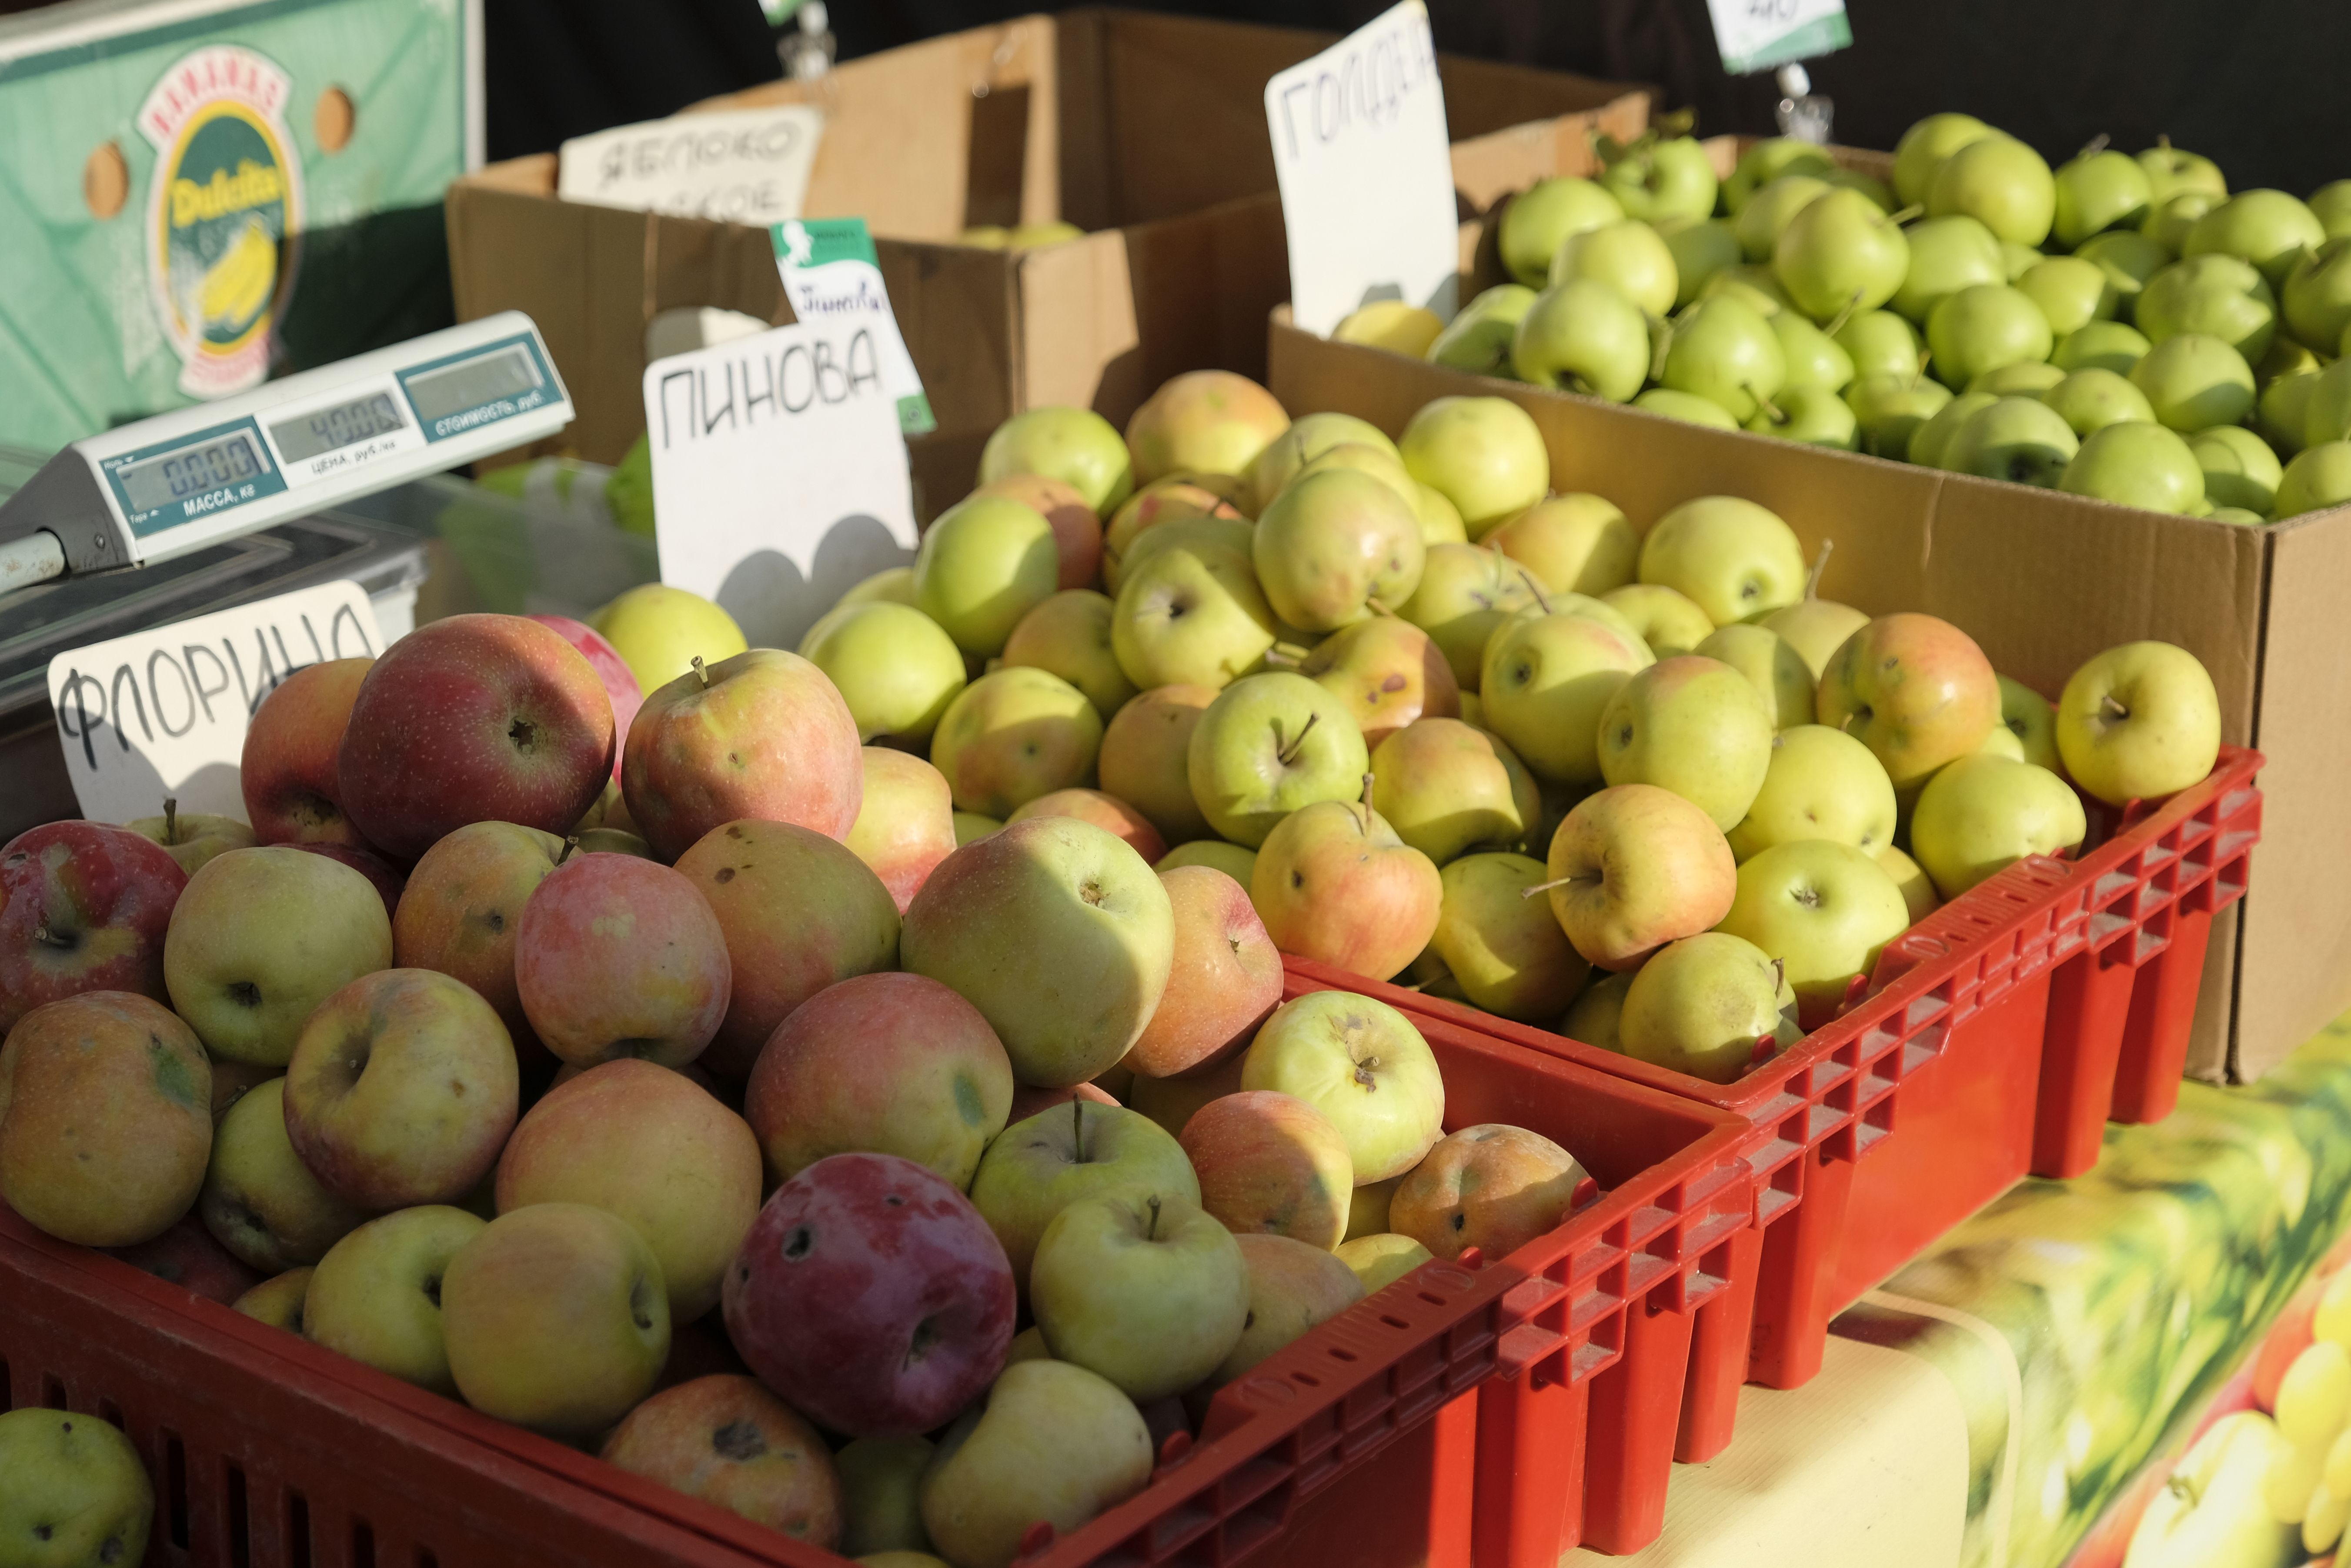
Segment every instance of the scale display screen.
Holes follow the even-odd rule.
[[[201,495],[262,477],[271,471],[248,433],[240,431],[161,455],[120,469],[116,476],[130,507],[143,513]]]
[[[543,383],[528,346],[519,343],[486,356],[405,378],[405,389],[420,420],[429,426],[445,417],[503,400],[516,398],[537,389]]]
[[[298,463],[379,436],[392,434],[408,426],[396,401],[389,392],[375,392],[340,405],[270,425],[270,434],[287,463]]]

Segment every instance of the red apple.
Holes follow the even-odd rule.
[[[902,915],[934,867],[956,848],[951,789],[944,776],[925,759],[887,747],[867,747],[862,750],[863,794],[859,814],[845,842],[880,877]]]
[[[290,847],[331,859],[360,873],[373,886],[383,903],[388,919],[396,914],[407,879],[399,869],[376,852],[367,849],[342,843],[299,841]]]
[[[2001,719],[1999,680],[1986,656],[1967,632],[1938,618],[1916,612],[1899,612],[1877,618],[1853,633],[1823,667],[1817,692],[1817,720],[1863,740],[1883,765],[1898,792],[1915,789],[1941,766],[1977,749]]]
[[[1402,841],[1389,823],[1365,804],[1323,800],[1294,811],[1278,822],[1261,845],[1252,878],[1251,900],[1278,949],[1384,981],[1410,964],[1434,936],[1441,913],[1443,884],[1436,865],[1426,855]]]
[[[611,778],[619,779],[630,725],[643,698],[634,674],[611,643],[600,633],[583,622],[567,617],[549,614],[534,614],[525,617],[556,632],[585,657],[602,684],[612,708],[615,731]]]
[[[1176,916],[1174,955],[1167,988],[1142,1035],[1129,1051],[1123,1063],[1141,1075],[1163,1078],[1204,1071],[1246,1046],[1281,998],[1282,960],[1245,888],[1225,873],[1204,866],[1184,866],[1159,873]]]
[[[611,706],[591,665],[555,632],[518,616],[468,613],[429,623],[394,643],[365,674],[337,757],[341,805],[365,839],[395,858],[412,862],[451,831],[479,821],[506,821],[556,832],[567,831],[597,799],[609,775],[615,731]]]
[[[516,948],[516,984],[522,1007],[540,1041],[566,1062],[593,1063],[622,1057],[638,1057],[663,1066],[681,1066],[702,1054],[727,1011],[732,973],[726,937],[715,915],[687,876],[653,862],[616,852],[576,855],[549,873],[524,904]]]
[[[725,1282],[723,1311],[731,1339],[763,1383],[826,1427],[855,1437],[924,1433],[949,1420],[985,1390],[1004,1366],[1014,1327],[1017,1297],[1010,1265],[992,1229],[961,1191],[919,1164],[885,1154],[842,1154],[820,1161],[784,1184],[763,1207]]]
[[[1061,1087],[1042,1087],[1015,1083],[1006,1124],[1011,1125],[1058,1106],[1081,1099],[1109,1106],[1120,1104],[1115,1097],[1092,1082]]]
[[[239,780],[248,819],[258,842],[305,841],[360,843],[361,835],[341,808],[337,758],[358,691],[374,659],[362,657],[331,661],[299,668],[266,697],[250,718],[243,747]]]
[[[394,965],[435,970],[463,981],[487,1000],[515,1040],[519,1057],[545,1054],[522,1009],[515,976],[515,952],[524,904],[564,856],[564,841],[550,833],[502,821],[468,824],[437,841],[415,864],[393,916]]]
[[[138,1245],[106,1250],[140,1270],[214,1301],[229,1305],[262,1281],[262,1276],[231,1254],[210,1234],[198,1217],[192,1213],[154,1238]]]
[[[1087,504],[1083,496],[1065,481],[1040,475],[1010,475],[981,486],[973,494],[1004,497],[1025,504],[1044,517],[1053,530],[1060,565],[1059,590],[1089,588],[1094,584],[1102,556],[1103,536],[1102,520]]]
[[[843,841],[856,821],[862,797],[862,746],[857,724],[838,690],[816,665],[794,653],[772,649],[754,649],[687,674],[648,694],[632,727],[622,777],[629,809],[645,837],[663,860],[673,860],[714,829],[740,819],[789,822]]]
[[[134,992],[168,1004],[162,957],[169,918],[188,877],[164,847],[133,831],[91,821],[74,820],[37,825],[0,847],[0,1034],[37,1006],[89,990]]]
[[[685,1382],[656,1394],[629,1413],[605,1442],[601,1455],[606,1461],[828,1552],[839,1542],[843,1515],[841,1483],[827,1445],[808,1421],[748,1376],[717,1375]]]
[[[1145,862],[1154,864],[1166,854],[1168,846],[1150,820],[1133,805],[1112,795],[1092,789],[1073,788],[1051,791],[1020,805],[1007,820],[1008,823],[1040,817],[1068,817],[1092,823],[1125,841]]]

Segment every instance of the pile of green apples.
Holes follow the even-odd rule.
[[[1448,325],[1417,308],[1383,302],[1345,321],[1333,336],[1420,353],[1434,362],[1596,396],[1701,424],[1753,432],[2166,511],[2253,524],[2351,500],[2351,369],[2337,369],[2351,316],[2351,181],[2336,181],[2304,200],[2273,189],[2232,193],[2211,161],[2166,144],[2129,155],[2095,142],[2053,171],[2034,149],[1967,115],[1941,112],[1917,122],[1898,142],[1887,183],[1792,139],[1756,141],[1721,182],[1697,141],[1655,133],[1625,148],[1604,144],[1599,178],[1548,178],[1513,198],[1499,221],[1499,258],[1513,280],[1479,294]]]

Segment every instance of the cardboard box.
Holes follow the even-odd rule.
[[[1211,365],[1262,376],[1266,310],[1288,296],[1288,261],[1262,98],[1267,78],[1335,41],[1324,34],[1085,7],[960,33],[846,63],[816,83],[778,82],[697,108],[813,101],[829,115],[808,193],[809,216],[863,215],[874,234],[887,287],[941,427],[914,444],[918,510],[925,518],[967,492],[987,434],[1009,414],[1043,403],[1087,404],[1119,424],[1168,376]],[[553,155],[501,162],[452,186],[447,201],[450,255],[460,319],[518,308],[539,324],[580,411],[577,423],[548,449],[614,464],[641,432],[644,327],[660,310],[719,306],[775,322],[790,320],[765,229],[558,201]],[[1598,131],[1631,137],[1647,123],[1646,91],[1552,72],[1447,57],[1441,61],[1449,118],[1458,138],[1551,119],[1546,135],[1583,143]],[[952,243],[967,225],[1057,219],[1089,229],[1083,239],[1014,255]]]

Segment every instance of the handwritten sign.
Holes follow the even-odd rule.
[[[567,198],[663,214],[768,225],[799,215],[824,123],[820,110],[795,105],[754,110],[693,113],[615,129],[564,141],[559,152],[558,194]]]
[[[790,221],[775,226],[770,234],[781,279],[799,321],[858,319],[872,328],[884,384],[897,404],[902,432],[909,436],[931,433],[937,426],[915,367],[897,325],[870,235],[862,218]]]
[[[1850,46],[1853,40],[1844,0],[1708,0],[1708,12],[1726,73],[1742,75],[1822,56]]]
[[[652,467],[662,580],[712,598],[731,613],[754,646],[793,648],[811,623],[851,586],[874,572],[910,561],[917,540],[906,449],[896,401],[886,380],[883,338],[874,320],[854,313],[788,325],[648,365],[643,383]]]
[[[265,697],[298,669],[329,660],[378,655],[386,644],[365,591],[345,579],[64,653],[52,659],[47,674],[54,720],[77,800],[89,818],[117,823],[160,814],[164,796],[176,796],[181,810],[245,817],[238,771],[248,721]]]
[[[1332,48],[1273,76],[1264,94],[1287,235],[1294,319],[1303,329],[1326,334],[1345,316],[1373,299],[1399,298],[1450,317],[1455,305],[1458,260],[1457,214],[1444,99],[1424,0],[1405,0]]]

